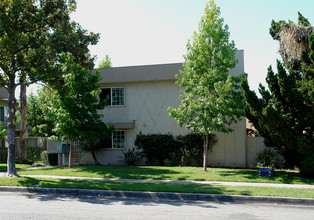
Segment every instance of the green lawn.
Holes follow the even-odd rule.
[[[50,175],[65,176],[88,177],[108,178],[129,179],[151,179],[174,180],[188,180],[211,181],[224,181],[247,182],[277,183],[294,184],[310,184],[314,185],[314,179],[310,179],[301,177],[298,172],[289,170],[279,170],[275,172],[277,176],[271,177],[258,177],[256,169],[234,169],[212,168],[207,169],[210,172],[200,172],[203,170],[198,167],[165,167],[143,166],[76,166],[70,170],[66,167],[53,167],[19,172],[19,174],[28,175]]]
[[[22,164],[16,164],[16,169],[20,169],[29,168],[33,166]],[[0,163],[0,172],[6,172],[7,170],[7,164],[3,163]]]
[[[125,182],[118,182],[87,180],[75,180],[55,179],[41,178],[21,177],[23,178],[0,179],[0,186],[16,186],[31,187],[33,186],[37,187],[60,188],[71,188],[88,189],[111,190],[136,191],[165,192],[195,193],[215,194],[236,195],[265,196],[285,197],[304,198],[314,198],[314,189],[302,189],[280,188],[270,187],[236,186],[221,186],[213,185],[191,184],[182,184],[160,183],[147,183]]]
[[[192,167],[161,167],[139,166],[76,166],[70,170],[66,167],[53,167],[17,172],[21,175],[50,175],[63,176],[92,177],[130,179],[153,179],[176,180],[192,180],[223,181],[254,182],[275,183],[298,184],[310,184],[314,185],[314,180],[301,177],[297,171],[287,170],[282,170],[276,171],[276,177],[258,177],[255,169],[234,169],[208,168],[209,172],[201,172],[202,168]],[[212,194],[240,195],[263,196],[290,197],[301,198],[314,198],[314,189],[298,189],[270,187],[242,186],[230,186],[194,184],[155,183],[128,182],[113,181],[80,180],[71,180],[52,178],[42,178],[23,177],[19,178],[0,178],[0,186],[46,187],[57,188],[73,188],[88,189],[111,190],[140,191],[165,192],[201,193]],[[5,164],[0,164],[0,169],[5,170]],[[17,165],[17,168],[25,168],[25,166]]]

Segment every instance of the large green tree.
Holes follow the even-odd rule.
[[[49,137],[55,135],[54,129],[56,124],[55,120],[51,112],[52,104],[55,98],[54,90],[46,86],[41,88],[35,93],[30,93],[27,98],[27,111],[28,125],[32,127],[32,131],[30,133],[31,136]]]
[[[62,73],[61,64],[64,63],[65,54],[72,54],[75,62],[79,63],[84,66],[93,67],[93,59],[89,54],[88,45],[97,43],[99,36],[98,34],[89,33],[83,29],[76,23],[70,20],[70,13],[75,10],[76,4],[74,0],[1,0],[0,6],[0,86],[7,88],[9,97],[8,100],[9,111],[8,122],[8,163],[7,176],[15,177],[18,176],[15,167],[15,138],[16,116],[16,105],[15,90],[17,86],[23,83],[27,85],[39,81],[43,81],[54,84]]]
[[[71,165],[72,157],[71,159],[73,141],[88,141],[91,143],[95,143],[107,133],[111,133],[110,126],[108,126],[101,120],[101,116],[97,111],[104,108],[107,100],[99,101],[99,95],[101,90],[97,84],[101,78],[98,70],[92,71],[87,68],[83,68],[79,65],[75,64],[71,62],[64,68],[70,68],[70,73],[63,76],[64,82],[62,87],[55,91],[56,97],[53,109],[56,121],[56,125],[55,132],[57,133],[58,139],[70,141],[69,166],[71,169]]]
[[[229,70],[235,67],[237,62],[235,58],[236,49],[233,41],[229,42],[229,35],[228,26],[224,24],[223,18],[220,18],[220,9],[216,5],[213,0],[206,4],[205,11],[198,28],[198,32],[194,32],[192,40],[187,42],[187,53],[184,57],[185,60],[183,64],[184,70],[179,73],[181,74],[176,76],[177,80],[176,84],[181,87],[181,105],[177,108],[170,107],[168,110],[171,116],[175,118],[180,126],[185,125],[186,129],[190,129],[195,133],[204,135],[203,170],[206,170],[207,165],[207,153],[209,145],[209,135],[219,132],[228,132],[232,131],[231,124],[237,122],[242,115],[243,99],[242,93],[239,87],[240,77],[233,77],[228,74]]]
[[[249,90],[249,87],[246,81],[242,81],[242,88],[244,92],[246,102],[245,111],[248,118],[253,124],[260,134],[264,137],[266,146],[271,147],[275,147],[284,157],[289,167],[298,166],[303,174],[308,174],[314,176],[314,143],[313,138],[314,116],[313,100],[314,96],[314,83],[313,79],[314,71],[314,37],[313,28],[307,19],[299,13],[298,25],[292,22],[279,21],[279,22],[272,21],[270,32],[272,37],[280,42],[280,47],[279,52],[284,62],[277,61],[277,73],[274,72],[271,66],[268,69],[266,81],[268,85],[268,90],[260,83],[259,90],[261,97],[259,98],[254,91]]]

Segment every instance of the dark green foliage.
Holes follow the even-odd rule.
[[[274,149],[270,148],[265,148],[263,151],[257,154],[257,162],[259,162],[268,165],[274,165],[275,168],[280,169],[284,168],[284,160]]]
[[[279,52],[283,56],[284,63],[277,62],[278,73],[274,73],[271,66],[268,68],[268,72],[266,80],[269,90],[260,84],[259,90],[261,98],[257,97],[256,93],[250,90],[247,81],[242,81],[241,87],[244,92],[246,102],[245,111],[247,117],[257,130],[264,137],[266,146],[275,147],[284,157],[288,167],[298,166],[302,174],[305,169],[300,169],[308,162],[310,168],[311,161],[306,158],[311,158],[314,153],[313,128],[314,130],[314,110],[313,106],[314,90],[314,82],[313,78],[314,74],[314,39],[313,28],[303,16],[299,13],[299,24],[280,22],[273,22],[270,32],[274,39],[279,40],[281,48]]]
[[[301,173],[305,176],[312,178],[314,178],[314,154],[307,156],[300,164],[299,167]]]
[[[204,140],[202,136],[197,134],[191,134],[193,133],[182,136],[178,136],[176,140],[179,142],[180,148],[180,154],[177,156],[183,157],[181,156],[185,157],[183,158],[185,165],[190,166],[190,165],[201,166],[202,164],[202,159],[204,143]],[[211,140],[213,139],[214,135],[209,136]],[[209,149],[211,149],[212,145],[210,140],[210,144]]]
[[[174,138],[173,135],[169,134],[152,134],[144,135],[141,133],[136,136],[135,145],[136,146],[140,149],[142,149],[147,159],[147,163],[150,165],[164,165],[165,160],[171,158],[171,153],[178,149],[177,143]]]
[[[87,68],[93,68],[93,62],[94,58],[90,55],[88,45],[94,45],[98,42],[99,34],[90,33],[82,28],[79,24],[70,20],[70,13],[75,11],[76,5],[75,0],[16,0],[12,1],[0,1],[0,86],[8,89],[8,105],[10,110],[8,117],[8,176],[18,177],[15,167],[15,144],[14,140],[15,136],[16,120],[16,104],[15,91],[16,87],[22,84],[27,85],[40,81],[57,86],[62,84],[61,77],[64,73],[62,64],[65,62],[65,58],[70,55],[73,57],[73,62]]]
[[[29,159],[31,163],[32,164],[36,162],[37,160],[36,151],[33,147],[29,146],[28,149]]]
[[[70,149],[72,145],[73,141],[88,141],[91,143],[96,143],[104,136],[107,131],[106,124],[101,120],[102,115],[97,111],[104,109],[106,102],[105,100],[99,100],[99,95],[101,91],[97,83],[101,78],[98,70],[94,71],[88,68],[84,68],[80,65],[73,63],[72,57],[68,57],[68,63],[63,67],[69,71],[69,73],[64,75],[64,84],[57,90],[55,90],[56,97],[55,102],[54,101],[52,111],[56,121],[56,127],[54,131],[58,134],[57,139],[66,140],[70,140]],[[69,157],[69,167],[71,167],[71,150],[70,150]],[[92,150],[92,155],[96,152]]]
[[[307,18],[305,18],[299,11],[298,14],[298,25],[302,26],[306,26],[311,27],[311,25]]]
[[[94,161],[97,166],[99,166],[102,164],[98,162],[96,155],[97,152],[102,150],[103,148],[101,144],[101,142],[97,141],[96,142],[90,141],[84,141],[86,142],[82,142],[79,146],[79,147],[81,151],[91,153],[93,157]]]
[[[40,153],[40,158],[43,164],[48,165],[48,162],[47,151],[42,151],[41,155]]]
[[[104,123],[100,121],[96,124],[93,125],[95,126],[90,126],[90,128],[89,137],[79,145],[80,150],[84,152],[91,153],[96,165],[101,165],[100,161],[99,163],[96,156],[97,152],[101,151],[104,149],[103,140],[106,139],[110,139],[111,135],[111,134],[114,130],[113,126]]]
[[[27,121],[28,125],[32,127],[32,131],[30,132],[29,136],[38,136],[49,137],[56,134],[52,131],[55,127],[56,123],[50,112],[51,107],[55,97],[53,92],[50,88],[44,87],[38,91],[38,96],[32,93],[28,95],[27,100]]]
[[[120,161],[128,165],[136,165],[139,161],[140,160],[142,159],[143,155],[143,153],[142,152],[137,150],[136,148],[131,148],[133,149],[129,149],[126,151],[122,151],[123,155],[124,156],[120,156],[121,160]]]
[[[152,134],[144,135],[141,133],[136,136],[135,144],[138,148],[143,149],[143,154],[146,156],[148,165],[164,165],[165,160],[168,159],[168,165],[172,166],[179,165],[188,165],[201,166],[202,160],[203,151],[204,143],[204,139],[202,135],[196,134],[188,134],[184,136],[179,136],[175,137],[170,134],[162,135],[164,134]],[[209,146],[210,150],[215,141],[215,135],[209,135]]]

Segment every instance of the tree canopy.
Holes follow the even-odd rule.
[[[216,5],[213,0],[206,4],[204,15],[201,20],[198,27],[198,32],[194,32],[192,39],[187,42],[187,53],[184,57],[184,61],[183,65],[184,69],[180,74],[176,76],[177,80],[176,84],[181,87],[181,105],[177,108],[170,107],[168,110],[170,114],[178,123],[181,126],[185,125],[186,129],[190,129],[195,133],[201,134],[205,137],[204,152],[204,162],[203,167],[206,171],[206,159],[208,144],[208,135],[218,132],[228,132],[232,131],[231,124],[237,122],[242,115],[243,99],[242,93],[239,87],[240,77],[233,77],[228,74],[230,69],[235,68],[237,61],[235,58],[236,49],[233,41],[229,42],[229,35],[228,26],[224,24],[223,18],[220,18],[220,9]]]
[[[272,21],[270,32],[272,37],[280,42],[280,47],[279,52],[283,59],[283,63],[277,60],[277,65],[278,73],[274,73],[271,65],[268,70],[266,81],[268,85],[268,90],[260,83],[259,90],[261,97],[257,97],[256,93],[250,90],[246,81],[242,81],[242,88],[244,92],[246,103],[245,110],[247,117],[253,124],[260,134],[264,137],[266,146],[275,147],[284,157],[289,167],[298,166],[303,174],[308,174],[314,176],[314,147],[313,143],[314,111],[313,105],[314,91],[314,83],[313,79],[314,71],[314,34],[313,29],[308,20],[299,13],[298,25],[292,22],[287,23],[283,21],[276,22]]]
[[[52,107],[52,104],[55,98],[54,92],[51,88],[47,87],[42,87],[38,92],[38,94],[30,93],[27,98],[27,111],[28,125],[32,127],[31,136],[35,136],[48,137],[55,135],[54,129],[56,124],[55,120],[52,115],[50,111]]]
[[[62,87],[55,91],[56,97],[55,101],[53,103],[53,112],[56,122],[56,128],[53,130],[57,133],[58,139],[70,141],[70,146],[69,167],[71,167],[71,147],[73,142],[78,141],[88,141],[91,143],[95,143],[107,133],[111,133],[110,126],[101,121],[101,116],[97,111],[104,108],[107,100],[99,101],[99,95],[101,91],[97,84],[101,78],[98,70],[92,71],[87,68],[83,68],[79,65],[71,62],[64,67],[72,70],[63,77],[64,83]]]
[[[106,59],[104,59],[99,63],[98,68],[108,68],[112,67],[111,57],[110,59],[109,55],[106,55],[105,58]]]
[[[75,63],[79,63],[84,67],[93,67],[93,57],[90,56],[88,46],[97,43],[99,36],[98,34],[90,33],[80,27],[80,25],[70,19],[70,13],[76,9],[76,2],[73,0],[5,0],[0,2],[0,86],[7,88],[9,97],[8,104],[9,108],[8,127],[8,167],[7,176],[18,176],[15,167],[15,142],[14,144],[16,121],[16,111],[15,107],[16,103],[15,92],[16,87],[23,83],[28,84],[39,81],[55,84],[59,82],[60,75],[64,73],[61,65],[69,54],[72,55]]]

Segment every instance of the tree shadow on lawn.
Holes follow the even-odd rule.
[[[178,175],[182,175],[180,172],[174,171],[172,167],[166,168],[168,167],[158,167],[158,168],[143,166],[80,166],[76,168],[80,171],[98,175],[99,176],[103,178],[107,178],[128,179],[171,179],[173,176]]]
[[[303,177],[298,173],[279,170],[274,172],[274,176],[273,177],[261,176],[257,176],[257,169],[255,170],[248,170],[242,169],[238,170],[234,169],[236,170],[230,170],[222,171],[220,172],[220,176],[225,177],[230,177],[235,176],[235,179],[241,179],[239,178],[246,180],[250,182],[260,182],[271,183],[298,184],[308,184],[313,185],[314,183],[314,179]]]
[[[70,169],[65,166],[57,166],[55,167],[49,167],[33,170],[21,171],[20,174],[27,175],[46,175],[65,176],[86,177],[124,179],[150,179],[157,180],[161,179],[172,180],[191,180],[191,175],[194,175],[194,170],[199,168],[192,169],[182,172],[182,167],[165,167],[143,166],[74,166]]]
[[[76,199],[81,202],[86,202],[96,204],[107,204],[124,201],[124,205],[147,205],[151,206],[155,203],[163,203],[175,206],[189,205],[192,201],[193,205],[215,208],[215,207],[204,203],[194,204],[193,202],[201,202],[210,201],[222,204],[234,202],[232,197],[227,195],[223,197],[210,194],[227,194],[233,190],[228,190],[223,187],[198,185],[200,186],[195,186],[196,191],[191,193],[198,193],[191,197],[190,195],[184,193],[180,195],[180,188],[177,191],[178,186],[185,188],[190,188],[189,184],[158,184],[151,187],[145,182],[141,188],[136,188],[137,184],[130,182],[127,183],[95,181],[88,181],[56,179],[43,179],[39,178],[23,177],[18,180],[19,184],[25,187],[29,187],[28,192],[32,194],[25,195],[32,199],[38,199],[42,201],[47,201],[58,200],[63,201],[67,198]],[[249,190],[237,193],[240,195],[250,195]],[[160,193],[154,194],[154,187],[157,192],[168,192],[169,194]],[[58,188],[69,188],[65,191],[58,191]],[[89,189],[89,192],[83,192],[79,189]],[[42,190],[41,187],[47,188],[51,188],[51,190]],[[204,193],[209,195],[204,196],[199,196],[200,193]],[[144,193],[135,192],[135,196],[132,191],[140,191]],[[179,192],[179,193],[173,193],[171,192]]]

